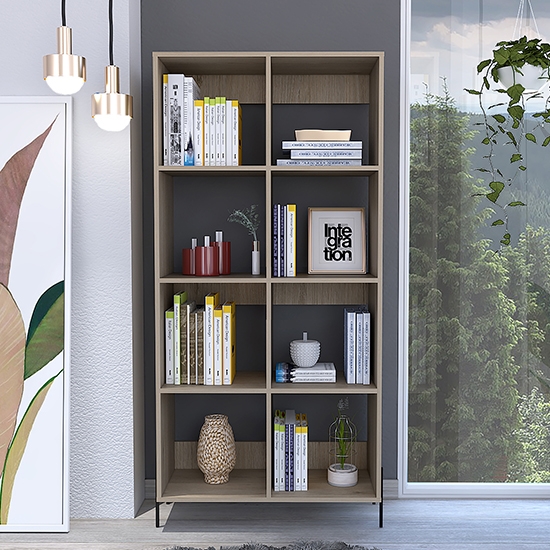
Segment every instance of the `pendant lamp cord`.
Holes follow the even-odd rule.
[[[61,6],[62,26],[66,26],[66,19],[65,4],[65,0],[62,0],[61,5]]]
[[[110,65],[114,65],[113,44],[113,0],[109,0],[109,53]]]

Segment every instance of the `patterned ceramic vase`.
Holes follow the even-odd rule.
[[[197,450],[197,460],[199,468],[203,473],[205,482],[211,484],[221,484],[229,481],[229,475],[236,463],[236,454],[234,437],[233,432],[226,415],[218,414],[214,414],[205,416],[205,420],[200,432]]]

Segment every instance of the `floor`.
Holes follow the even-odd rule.
[[[0,550],[161,550],[174,545],[204,547],[258,542],[278,546],[302,540],[328,540],[368,546],[384,550],[550,550],[550,500],[387,500],[384,504],[384,528],[378,528],[378,505],[334,504],[205,504],[161,505],[161,528],[155,528],[154,503],[146,502],[135,520],[72,520],[69,534],[0,534]]]

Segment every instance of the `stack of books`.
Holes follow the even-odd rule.
[[[273,277],[295,277],[297,272],[296,267],[296,225],[297,221],[296,214],[296,204],[274,204],[272,213],[273,227],[273,263],[272,268]]]
[[[276,165],[281,166],[360,166],[362,162],[362,141],[282,141],[282,150],[290,152],[290,158],[278,159]]]
[[[189,300],[186,290],[173,295],[174,305],[165,311],[165,362],[166,384],[177,384],[231,385],[234,379],[236,371],[236,305],[234,301],[227,301],[220,305],[218,291],[205,296],[204,305],[197,305],[195,301]]]
[[[295,410],[288,410],[284,411],[276,410],[274,418],[274,491],[306,491],[308,487],[308,426],[306,414],[302,413],[295,413]]]
[[[347,384],[362,384],[366,385],[370,384],[371,378],[370,358],[371,352],[371,316],[366,305],[344,307],[344,372]]]
[[[336,371],[334,363],[318,363],[311,367],[298,367],[293,364],[285,362],[280,362],[276,364],[275,381],[279,383],[336,383]]]
[[[181,74],[163,74],[163,81],[163,159],[164,165],[187,166],[237,166],[242,164],[242,113],[239,101],[220,96],[200,98],[200,89],[194,79]]]

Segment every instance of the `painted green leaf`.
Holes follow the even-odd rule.
[[[518,153],[516,153],[511,156],[510,161],[511,163],[516,162],[522,160],[522,155]]]
[[[510,245],[511,240],[511,236],[510,233],[507,233],[503,235],[503,238],[499,242],[506,246]]]
[[[542,144],[543,147],[545,147],[549,145],[550,143],[550,136],[547,136],[544,140]]]
[[[481,92],[477,91],[479,90],[469,89],[463,89],[467,92],[473,95],[481,95]]]
[[[479,73],[485,68],[492,63],[490,59],[487,59],[480,62],[477,67],[477,72]]]
[[[494,191],[485,195],[491,202],[496,203],[501,193],[505,186],[502,182],[494,181],[489,184],[490,188]]]
[[[534,143],[536,143],[536,138],[534,134],[530,133],[526,133],[525,135],[526,139]]]
[[[24,375],[25,343],[25,328],[21,314],[12,296],[6,287],[0,283],[0,468],[3,466],[7,451],[15,429],[18,411],[23,391]]]
[[[513,201],[509,203],[508,206],[512,207],[521,206],[527,206],[521,201]]]
[[[32,315],[28,332],[25,356],[25,379],[37,372],[47,364],[63,350],[64,340],[64,281],[60,282],[50,288],[39,298]]]
[[[506,119],[505,118],[504,116],[500,114],[495,114],[497,115],[493,115],[493,117],[496,121],[500,123],[504,123]]]
[[[504,221],[500,219],[499,219],[495,221],[491,224],[493,226],[504,225]]]
[[[47,129],[30,143],[13,155],[6,163],[0,172],[0,283],[8,286],[12,254],[21,203],[28,180],[38,155],[55,121],[55,119]]]
[[[53,383],[61,371],[45,383],[38,391],[29,405],[22,419],[14,436],[13,441],[9,448],[4,467],[2,478],[2,484],[0,488],[0,524],[6,524],[8,520],[9,509],[15,477],[23,456],[29,437],[33,425],[39,411]]]

